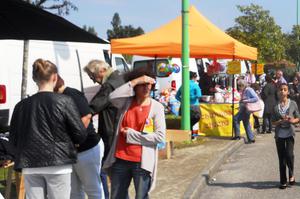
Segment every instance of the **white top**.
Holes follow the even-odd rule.
[[[32,168],[23,168],[22,170],[22,174],[67,174],[72,173],[72,165],[70,164],[67,165],[57,166],[42,167]]]

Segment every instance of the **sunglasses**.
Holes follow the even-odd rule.
[[[95,74],[92,73],[88,75],[91,80],[96,81],[96,77],[97,78]]]

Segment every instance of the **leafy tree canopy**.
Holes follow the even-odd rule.
[[[286,42],[286,52],[288,59],[294,62],[295,63],[299,62],[300,58],[300,47],[299,49],[300,43],[299,39],[300,37],[300,26],[298,25],[294,25],[292,31],[293,32],[285,34]]]
[[[69,14],[71,10],[73,10],[77,11],[79,9],[69,0],[31,0],[32,4],[45,10],[56,10],[58,15],[67,15]]]
[[[88,32],[97,36],[97,32],[96,32],[94,27],[92,26],[88,26],[84,25],[83,28],[85,30]]]
[[[111,21],[112,29],[107,30],[107,34],[108,40],[110,40],[116,38],[123,38],[137,36],[143,34],[144,34],[144,30],[141,27],[135,28],[131,25],[127,25],[123,26],[121,24],[121,19],[118,13],[115,13]]]
[[[242,6],[238,5],[237,8],[243,15],[236,18],[235,20],[236,24],[232,27],[226,30],[227,33],[236,39],[248,45],[258,48],[259,53],[258,58],[259,61],[267,62],[280,60],[285,58],[285,42],[283,34],[281,31],[281,27],[276,24],[274,18],[270,16],[269,11],[265,10],[259,5],[250,4],[250,6]]]

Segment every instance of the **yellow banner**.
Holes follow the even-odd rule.
[[[251,70],[253,74],[259,75],[264,74],[264,64],[257,64],[257,68],[255,68],[255,64],[252,64],[251,66]]]
[[[202,104],[200,105],[201,111],[201,118],[199,122],[199,132],[201,135],[212,136],[221,136],[230,137],[234,135],[232,131],[232,105],[230,104]],[[242,123],[242,121],[240,125],[241,135],[245,134],[245,131]],[[234,104],[234,113],[236,114],[238,111],[238,104]],[[252,127],[253,122],[252,115],[250,118],[250,123]]]
[[[240,61],[231,61],[227,63],[227,72],[225,73],[230,74],[240,74],[241,72],[241,65]]]

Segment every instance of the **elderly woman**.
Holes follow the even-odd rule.
[[[252,103],[258,101],[259,99],[256,93],[252,88],[247,86],[247,82],[245,80],[241,79],[240,79],[237,84],[238,85],[238,89],[241,93],[241,98],[238,112],[234,117],[234,125],[235,135],[234,140],[240,139],[240,121],[243,121],[243,124],[247,135],[248,141],[248,143],[253,143],[255,142],[254,135],[251,129],[250,121],[250,113],[246,108],[246,104],[248,103]]]
[[[126,199],[128,194],[128,188],[133,178],[136,192],[136,198],[141,198],[145,199],[149,198],[148,194],[154,187],[157,168],[157,158],[158,152],[157,145],[165,140],[165,135],[166,127],[165,122],[164,109],[161,104],[150,97],[151,90],[154,86],[155,81],[151,76],[148,71],[141,68],[131,72],[128,76],[128,82],[111,93],[110,97],[113,104],[118,108],[121,115],[113,144],[106,160],[103,166],[104,169],[110,169],[111,173],[111,199]]]
[[[41,59],[37,59],[33,65],[33,79],[37,84],[39,89],[37,93],[23,100],[16,105],[11,121],[11,126],[9,140],[16,149],[15,162],[14,166],[16,170],[22,170],[24,177],[25,184],[26,198],[70,199],[71,182],[72,164],[76,163],[77,155],[74,144],[80,144],[85,141],[87,133],[85,128],[82,122],[77,108],[73,101],[70,97],[59,94],[53,92],[57,79],[57,67],[49,61]]]

